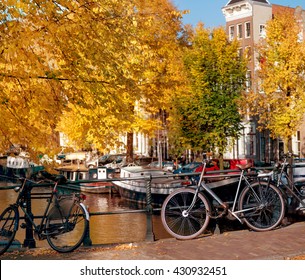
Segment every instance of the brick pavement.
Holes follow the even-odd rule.
[[[194,240],[179,241],[172,238],[159,240],[154,242],[145,242],[116,245],[108,245],[89,247],[82,247],[74,252],[65,254],[60,254],[48,248],[37,248],[28,250],[16,251],[4,254],[0,259],[5,260],[19,259],[38,260],[96,260],[181,260],[185,259],[210,260],[266,260],[270,259],[277,260],[289,259],[301,255],[305,255],[305,222],[298,222],[272,231],[264,232],[255,232],[247,230],[242,230],[227,232],[217,235],[204,236]]]

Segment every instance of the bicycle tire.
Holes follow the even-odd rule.
[[[12,243],[15,237],[16,233],[18,229],[19,219],[19,213],[17,207],[13,206],[9,206],[1,213],[0,218],[0,255],[1,255],[7,251]]]
[[[61,253],[71,252],[79,247],[84,240],[89,223],[86,217],[86,211],[80,203],[75,201],[72,205],[66,216],[62,216],[60,208],[57,209],[57,213],[53,210],[52,214],[48,215],[46,223],[46,232],[47,240],[51,248]]]
[[[282,195],[280,191],[277,187],[272,184],[265,182],[253,182],[251,186],[244,189],[240,195],[239,200],[239,211],[246,211],[242,215],[243,220],[249,228],[259,232],[268,231],[273,229],[277,227],[281,222],[285,215],[285,202]]]
[[[184,210],[188,209],[192,202],[195,194],[195,190],[188,188],[182,188],[184,189],[179,189],[171,193],[165,200],[162,206],[161,213],[161,217],[162,223],[167,232],[175,238],[183,240],[192,239],[200,235],[207,227],[209,223],[210,218],[209,214],[211,210],[210,204],[206,197],[199,192],[195,204],[191,210],[188,215],[184,215]]]

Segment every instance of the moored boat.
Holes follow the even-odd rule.
[[[41,165],[39,165],[32,162],[26,154],[22,153],[18,154],[20,155],[12,156],[0,156],[0,181],[2,177],[3,180],[13,181],[18,177],[28,177],[33,174],[37,173],[37,172],[42,170],[45,168]]]
[[[141,204],[147,204],[147,193],[149,186],[148,184],[150,180],[151,204],[155,206],[161,206],[166,197],[174,190],[191,185],[191,181],[187,179],[180,179],[174,178],[172,173],[161,171],[163,170],[149,169],[140,166],[121,168],[120,179],[112,182],[117,188],[122,198],[134,202]],[[234,191],[237,186],[239,177],[232,177],[230,178],[222,176],[221,180],[217,180],[207,183],[208,186],[213,189],[217,194],[225,196],[228,198],[232,196],[235,192]],[[213,175],[208,173],[207,177],[211,177]]]
[[[113,184],[107,180],[108,172],[107,168],[102,167],[98,168],[90,168],[90,169],[83,167],[61,167],[56,169],[67,178],[68,182],[60,187],[62,188],[69,189],[75,191],[101,194],[106,193],[110,193],[115,191]]]
[[[189,180],[179,179],[174,179],[171,173],[165,172],[161,170],[142,167],[143,166],[133,166],[127,167],[121,169],[120,175],[120,179],[111,182],[116,186],[121,197],[127,200],[135,202],[141,204],[146,204],[147,200],[147,196],[148,184],[151,179],[150,187],[151,195],[151,204],[155,206],[160,206],[163,202],[167,195],[176,189],[190,184]],[[125,178],[127,180],[121,180]]]

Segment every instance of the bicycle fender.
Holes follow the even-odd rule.
[[[88,211],[86,207],[83,203],[79,202],[81,203],[79,203],[82,208],[84,209],[86,216],[86,220],[90,221],[89,220],[90,216]]]

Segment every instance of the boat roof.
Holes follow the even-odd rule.
[[[130,167],[125,167],[121,168],[121,172],[120,173],[121,177],[132,177],[136,176],[153,175],[164,175],[168,173],[162,169],[149,167],[143,166],[128,166]]]
[[[74,172],[88,172],[88,168],[84,167],[80,167],[74,166],[76,167],[72,167],[68,166],[70,167],[59,167],[54,170],[61,171],[62,171],[69,172],[67,171]]]

